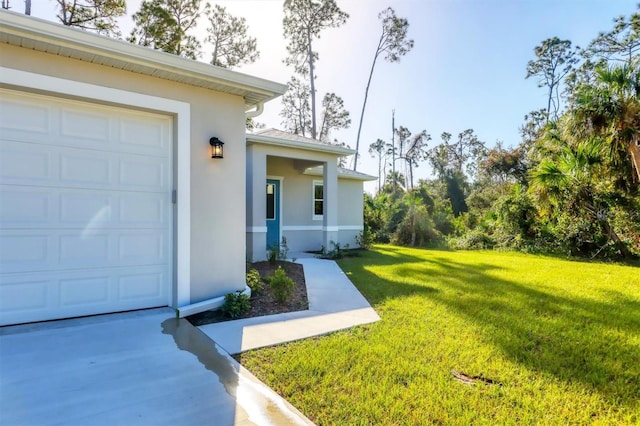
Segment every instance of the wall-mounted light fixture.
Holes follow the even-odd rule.
[[[222,159],[223,157],[223,148],[224,142],[223,142],[219,139],[216,137],[211,137],[209,143],[210,141],[211,149],[211,158],[218,158]]]

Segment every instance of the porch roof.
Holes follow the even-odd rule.
[[[261,144],[291,148],[295,148],[310,151],[336,155],[338,157],[351,155],[355,154],[355,150],[341,146],[333,145],[323,142],[302,136],[293,134],[275,129],[268,129],[254,133],[246,134],[247,144],[259,143]]]
[[[370,181],[377,180],[377,177],[372,176],[345,168],[341,167],[337,167],[337,174],[339,179],[347,179],[363,181]],[[305,170],[303,174],[307,175],[316,176],[323,176],[322,167],[312,167]]]

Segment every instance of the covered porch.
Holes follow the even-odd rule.
[[[314,140],[272,129],[247,136],[246,244],[248,261],[258,261],[266,259],[269,248],[280,244],[285,233],[289,247],[293,251],[320,250],[322,246],[330,248],[331,242],[340,242],[340,231],[338,175],[338,159],[343,156],[352,155],[354,151],[344,147],[326,144]],[[316,173],[308,173],[309,170],[321,171],[321,177]]]

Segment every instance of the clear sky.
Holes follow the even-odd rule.
[[[397,16],[409,18],[409,34],[416,46],[398,63],[378,62],[372,81],[361,137],[361,160],[357,170],[377,176],[377,161],[367,153],[368,146],[377,139],[391,140],[391,112],[395,108],[396,126],[405,126],[415,134],[424,129],[432,136],[430,147],[440,142],[440,134],[446,131],[455,135],[468,128],[473,128],[480,139],[491,145],[500,140],[508,146],[516,146],[520,140],[518,130],[526,113],[546,106],[545,91],[537,87],[535,79],[525,80],[527,62],[534,57],[533,48],[543,40],[555,36],[573,41],[574,45],[585,46],[600,32],[613,29],[613,19],[620,15],[630,16],[636,9],[638,0],[336,0],[339,7],[351,16],[344,26],[324,31],[314,45],[319,54],[316,71],[319,104],[325,92],[334,92],[343,98],[352,118],[351,128],[331,135],[354,148],[366,81],[381,29],[377,14],[388,6],[394,7]],[[282,35],[282,0],[209,0],[224,6],[234,15],[246,17],[251,36],[257,37],[261,57],[256,63],[239,67],[237,71],[285,83],[294,72],[283,64],[286,42]],[[278,99],[268,103],[257,121],[270,127],[281,128],[281,103]],[[54,20],[54,0],[33,0],[32,16]],[[130,16],[138,10],[140,0],[127,0],[129,18],[121,20],[122,33],[128,33],[131,27]],[[414,172],[416,179],[430,176],[429,168],[425,162]],[[198,30],[199,38],[204,39],[206,24],[203,19]],[[14,11],[20,11],[23,1],[11,0]],[[210,60],[205,48],[201,61]],[[374,182],[366,186],[371,192],[377,186]]]

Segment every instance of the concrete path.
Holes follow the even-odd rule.
[[[165,308],[144,311],[0,328],[0,425],[211,425],[303,425],[312,423],[240,365],[202,333],[185,320],[176,318],[173,310]]]
[[[325,334],[359,325],[375,322],[381,319],[334,261],[311,258],[298,258],[297,262],[303,264],[310,310],[210,324],[199,327],[203,332],[230,354],[235,354],[254,349]]]

